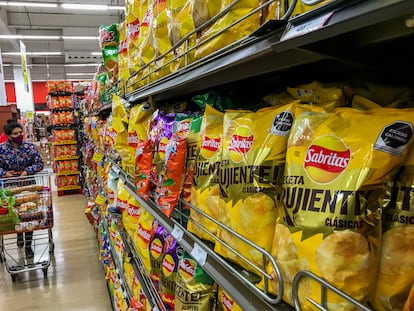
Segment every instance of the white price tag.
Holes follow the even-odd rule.
[[[113,164],[112,169],[116,176],[119,176],[120,172],[120,168],[118,166],[114,165]]]
[[[159,311],[159,309],[157,305],[155,305],[152,310],[155,311]]]
[[[175,225],[174,226],[174,227],[171,233],[171,234],[174,238],[176,240],[179,242],[183,239],[184,232],[179,226]]]
[[[293,38],[294,37],[300,36],[310,32],[312,32],[323,27],[328,20],[333,14],[335,12],[329,12],[329,13],[322,15],[319,17],[291,27],[282,35],[281,41]]]
[[[207,254],[205,250],[199,245],[196,243],[195,242],[193,250],[191,252],[191,256],[202,266],[204,266],[206,262],[207,258]]]

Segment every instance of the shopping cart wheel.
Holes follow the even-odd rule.
[[[53,242],[49,243],[49,254],[53,255],[54,253],[54,247],[55,247]]]
[[[42,270],[44,275],[44,279],[47,279],[47,276],[48,268],[43,268]]]
[[[16,282],[16,276],[17,278],[16,274],[11,274],[12,281],[13,283]]]

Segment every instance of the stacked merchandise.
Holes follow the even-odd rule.
[[[46,85],[48,90],[48,104],[51,112],[50,116],[53,128],[53,139],[52,150],[53,162],[52,167],[56,174],[55,183],[58,189],[59,196],[72,191],[79,191],[81,189],[79,177],[79,161],[76,132],[76,127],[72,94],[72,86],[71,82],[61,81],[48,81]]]
[[[106,76],[102,76],[97,80],[100,84],[107,83],[117,91],[128,93],[149,83],[175,72],[192,63],[215,53],[238,45],[260,27],[272,20],[285,18],[302,14],[317,7],[334,1],[332,0],[319,1],[315,4],[307,5],[299,1],[281,1],[244,0],[240,1],[222,0],[197,1],[191,0],[173,0],[169,1],[155,0],[127,0],[125,22],[101,27],[99,33],[100,43]]]
[[[274,266],[269,264],[265,271],[274,278],[267,288],[264,279],[256,286],[277,295],[280,281],[284,284],[283,300],[292,305],[292,281],[299,271],[309,270],[360,302],[374,306],[378,310],[400,310],[409,298],[414,272],[411,192],[412,188],[413,121],[414,117],[412,94],[409,89],[394,88],[386,98],[382,88],[371,84],[369,88],[358,88],[346,83],[324,84],[315,82],[288,88],[283,93],[264,96],[263,101],[255,110],[233,110],[244,106],[240,103],[212,92],[194,97],[189,101],[157,109],[151,100],[129,107],[118,95],[113,97],[112,114],[103,132],[92,139],[98,144],[105,142],[108,158],[118,157],[120,167],[134,180],[136,193],[144,200],[151,199],[167,217],[174,217],[177,210],[189,219],[187,229],[202,239],[215,242],[214,252],[255,274],[265,263],[261,252],[236,237],[232,232],[236,232],[271,254],[280,268],[282,279],[278,280]],[[214,302],[216,285],[207,276],[193,279],[184,273],[197,271],[197,267],[189,263],[196,262],[182,250],[176,241],[130,193],[130,189],[121,181],[115,182],[116,173],[104,181],[109,199],[111,191],[116,198],[114,208],[122,215],[123,225],[163,302],[166,310],[184,310],[189,290],[179,279],[196,281],[191,289],[206,293],[206,306]],[[320,299],[320,285],[307,280],[299,285],[299,300],[305,310],[313,310],[305,298]],[[329,293],[327,300],[330,310],[352,310],[352,305]],[[224,310],[235,303],[223,289],[219,289],[218,300]],[[228,230],[205,218],[196,209],[184,210],[187,205],[194,206],[225,226]]]

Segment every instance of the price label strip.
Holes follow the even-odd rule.
[[[304,35],[304,34],[312,32],[319,29],[323,28],[329,19],[333,14],[335,12],[329,12],[329,13],[321,15],[321,16],[316,18],[309,21],[304,22],[300,24],[295,25],[291,24],[291,27],[287,29],[283,35],[282,36],[280,41],[288,40],[289,39],[300,36]]]
[[[92,160],[99,163],[103,161],[104,158],[104,154],[97,152],[95,152],[93,156]]]
[[[171,234],[174,238],[176,240],[179,242],[183,239],[184,232],[179,226],[175,224],[173,229],[171,233]]]
[[[96,197],[95,202],[96,204],[101,205],[105,204],[106,200],[106,198],[102,195],[100,194]]]
[[[204,266],[206,262],[207,258],[207,253],[199,244],[195,243],[194,244],[193,250],[190,253],[194,260],[195,260],[202,266]]]
[[[112,170],[116,176],[119,176],[120,172],[120,168],[118,166],[114,165],[113,165],[111,169],[112,169]]]

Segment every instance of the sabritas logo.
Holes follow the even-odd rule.
[[[165,156],[165,152],[169,141],[167,137],[164,136],[160,141],[159,143],[158,150],[159,154],[162,160]]]
[[[191,125],[191,121],[185,120],[180,122],[179,121],[177,128],[177,132],[181,132],[185,134],[189,132]]]
[[[128,40],[131,41],[138,37],[138,36],[140,32],[140,26],[139,19],[136,19],[132,22],[127,24],[126,27],[126,31]]]
[[[119,198],[117,198],[116,206],[120,208],[122,212],[123,211],[127,210],[128,206],[128,204],[126,200],[123,200]]]
[[[101,42],[110,42],[114,41],[114,33],[113,31],[109,31],[105,29],[102,29],[100,33],[100,38]]]
[[[136,206],[132,204],[128,204],[128,215],[134,217],[139,217],[141,213],[141,208],[138,206]]]
[[[179,268],[179,272],[186,281],[190,281],[193,278],[195,270],[196,263],[192,260],[186,258],[181,261]]]
[[[157,238],[153,240],[150,247],[150,250],[152,257],[157,258],[162,254],[162,247],[163,249],[162,243],[160,239]]]
[[[136,132],[128,132],[128,136],[127,141],[128,139],[128,145],[132,147],[137,147],[138,143],[138,136]]]
[[[164,257],[162,265],[162,270],[165,276],[170,276],[174,271],[175,267],[175,263],[173,257],[170,255],[168,254]]]
[[[235,130],[232,136],[231,136],[228,148],[230,157],[235,163],[241,162],[246,154],[250,151],[253,145],[254,141],[254,136],[250,128],[246,126],[238,126]]]
[[[346,146],[342,140],[335,136],[329,135],[321,136],[314,140],[307,150],[304,162],[304,167],[309,177],[314,181],[318,183],[329,183],[336,179],[347,167],[350,161],[351,153],[350,149]]]
[[[143,240],[145,244],[149,244],[151,239],[151,230],[148,230],[143,227],[141,223],[139,223],[138,226],[138,236]]]
[[[204,158],[208,159],[212,158],[219,149],[221,145],[221,138],[217,137],[203,136],[202,138],[201,149],[200,153]]]
[[[232,311],[233,309],[233,305],[234,303],[223,291],[222,296],[222,304],[224,307],[226,311]]]

